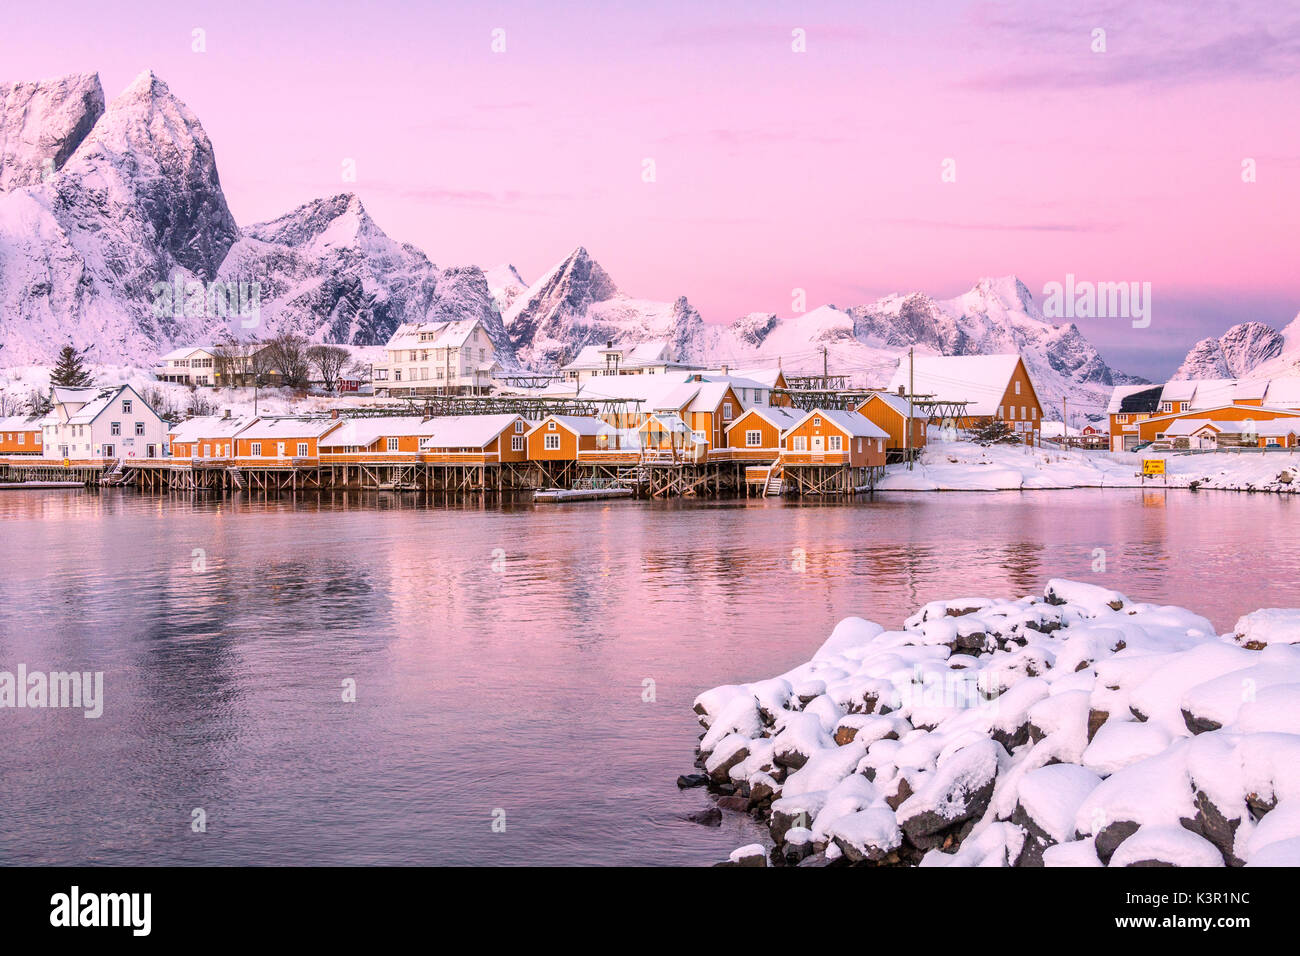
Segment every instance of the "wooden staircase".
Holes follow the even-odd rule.
[[[242,472],[238,466],[232,465],[226,469],[235,487],[240,490],[245,490],[245,483],[243,477]]]
[[[100,480],[101,486],[114,486],[122,484],[126,478],[123,469],[123,462],[121,458],[117,458],[109,468],[101,475]]]
[[[779,459],[769,467],[763,490],[763,497],[775,496],[779,497],[782,493],[783,487],[783,473]]]

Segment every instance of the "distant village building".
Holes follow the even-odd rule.
[[[137,458],[158,458],[167,454],[167,425],[131,386],[125,385],[101,387],[76,388],[57,386],[52,388],[52,411],[43,420],[43,456],[49,459],[87,460],[107,460]]]
[[[230,459],[234,457],[236,436],[259,421],[255,416],[197,416],[169,428],[170,455],[175,458],[207,459]]]
[[[1253,380],[1222,379],[1174,381],[1160,385],[1117,386],[1106,409],[1109,422],[1109,444],[1112,451],[1130,451],[1144,444],[1176,442],[1174,447],[1203,448],[1212,437],[1216,446],[1290,447],[1285,429],[1300,416],[1300,377]],[[1182,421],[1198,422],[1192,431]],[[1204,422],[1214,422],[1214,428],[1205,428]]]
[[[603,346],[593,345],[584,346],[573,360],[562,367],[561,372],[565,381],[580,384],[596,377],[627,375],[652,375],[687,370],[693,367],[678,360],[667,341],[656,341],[626,345],[617,345],[610,339]]]
[[[995,420],[1003,421],[1026,444],[1038,444],[1043,411],[1037,392],[1020,355],[1009,353],[993,355],[958,356],[915,356],[912,369],[906,358],[900,363],[888,385],[888,390],[897,394],[900,388],[906,392],[910,383],[915,395],[951,402],[966,402],[965,412],[948,423],[959,429],[981,428]]]
[[[155,377],[161,381],[194,386],[212,386],[217,384],[217,365],[216,348],[212,346],[188,346],[175,349],[160,357],[158,363],[154,368]]]
[[[908,401],[901,392],[875,392],[854,409],[888,434],[884,448],[895,458],[903,458],[910,449],[914,453],[926,446],[928,413]],[[910,436],[908,425],[910,420]]]
[[[38,416],[12,416],[0,418],[0,455],[41,455],[43,448],[43,436],[42,419]]]
[[[484,394],[491,388],[493,377],[498,367],[493,344],[479,319],[445,322],[404,323],[398,327],[386,345],[386,361],[373,364],[372,383],[376,396],[407,396],[425,394]]]

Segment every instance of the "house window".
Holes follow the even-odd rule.
[[[1008,420],[1015,420],[1015,406],[1007,406],[1008,414]]]
[[[860,454],[863,450],[863,440],[859,437],[857,444],[857,449]]]
[[[1161,411],[1166,413],[1172,410],[1172,402],[1162,402],[1160,406]]]
[[[747,430],[745,434],[745,443],[747,447],[761,447],[762,435],[760,430]]]
[[[139,421],[135,423],[135,436],[145,436],[145,423]]]
[[[1005,418],[1003,406],[999,406],[998,411],[998,418]]]
[[[515,421],[514,429],[516,433],[523,433],[525,428],[525,424],[523,420]]]
[[[111,435],[116,436],[121,435],[121,422],[112,422],[110,427],[110,431]]]
[[[132,410],[132,400],[126,399],[122,401],[122,414],[131,414]]]
[[[1116,414],[1116,421],[1120,423],[1124,423],[1128,422],[1129,418],[1128,414],[1124,413],[1124,414]]]
[[[723,417],[724,421],[731,421],[733,414],[733,408],[732,403],[728,402],[723,404]]]
[[[520,452],[524,450],[524,444],[525,440],[523,436],[519,435],[516,435],[512,437],[511,449],[515,452]]]
[[[792,443],[791,450],[800,452],[807,450],[807,440],[806,436],[793,436],[791,439]]]
[[[388,452],[396,452],[400,450],[399,448],[400,440],[396,437],[387,437],[386,447]]]
[[[814,417],[812,423],[814,427],[819,427],[821,424],[821,417]]]
[[[308,442],[301,442],[297,444],[297,457],[308,457]]]
[[[838,435],[828,436],[828,450],[835,452],[842,451],[842,437]]]
[[[544,436],[544,450],[560,450],[560,436],[557,434],[548,434]]]
[[[548,423],[548,431],[555,431],[558,425],[553,421]]]
[[[1036,421],[1038,418],[1038,407],[1032,407],[1031,410],[1032,419]]]
[[[262,446],[260,442],[251,442],[250,451],[251,456],[260,457],[262,454]]]
[[[1021,383],[1018,379],[1014,383],[1014,391],[1017,395],[1021,394]]]
[[[1025,420],[1027,417],[1026,410],[1027,412],[1026,406],[1020,406],[1020,416],[1021,420]]]

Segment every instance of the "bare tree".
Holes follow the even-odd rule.
[[[316,372],[323,386],[327,391],[336,392],[344,368],[351,358],[350,352],[346,348],[336,345],[312,345],[306,351],[307,359]]]
[[[291,333],[283,333],[269,341],[265,348],[271,367],[268,371],[272,374],[278,373],[283,385],[290,388],[307,388],[310,383],[311,363],[308,358],[307,339]]]

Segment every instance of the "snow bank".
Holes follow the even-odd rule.
[[[1174,452],[1116,453],[1054,450],[1013,445],[984,447],[968,442],[930,442],[912,469],[896,464],[888,467],[886,475],[876,484],[877,491],[978,491],[1137,487],[1253,490],[1292,493],[1300,491],[1300,452],[1181,454]],[[1140,478],[1142,458],[1165,458],[1168,475],[1163,478]]]
[[[697,762],[729,810],[746,810],[767,821],[773,844],[766,857],[773,864],[1001,866],[1293,865],[1300,853],[1300,611],[1271,609],[1243,617],[1232,634],[1216,635],[1205,618],[1185,609],[1136,603],[1121,592],[1054,578],[1039,596],[1016,600],[968,598],[928,603],[894,632],[859,618],[846,618],[808,662],[772,679],[715,688],[696,697],[695,710],[704,728]],[[758,865],[751,845],[728,860]]]

